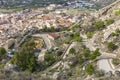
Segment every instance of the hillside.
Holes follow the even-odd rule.
[[[0,47],[0,79],[11,80],[68,80],[120,80],[120,0],[111,3],[115,0],[88,0],[99,4],[103,4],[104,7],[98,10],[92,10],[88,12],[76,9],[72,9],[60,8],[53,5],[52,6],[47,6],[48,4],[57,3],[61,4],[67,1],[65,0],[33,0],[35,1],[29,0],[21,0],[21,3],[17,0],[12,0],[14,1],[9,2],[8,0],[4,1],[1,5],[5,6],[5,3],[12,7],[12,6],[17,4],[26,4],[22,6],[32,7],[45,6],[48,7],[42,8],[34,8],[30,10],[28,9],[16,13],[10,14],[1,15],[1,23],[0,28],[1,32],[1,47],[3,44],[5,48]],[[104,5],[113,3],[107,6]],[[12,5],[9,5],[9,3],[12,3]]]
[[[97,12],[92,13],[86,16],[81,20],[80,19],[80,23],[70,29],[73,34],[78,32],[79,34],[80,32],[80,37],[82,37],[82,42],[80,43],[72,43],[72,45],[76,52],[75,51],[72,55],[68,53],[63,62],[60,63],[63,65],[59,65],[52,76],[59,71],[62,76],[58,75],[60,79],[61,80],[80,80],[78,79],[87,80],[92,80],[90,79],[99,80],[119,80],[120,75],[119,77],[120,70],[119,72],[120,66],[119,64],[120,60],[120,20],[120,0],[117,0],[117,1],[101,9]],[[97,51],[98,51],[102,54],[99,57],[95,58],[95,55],[91,57],[90,55],[95,53],[93,52],[95,51],[97,55]],[[86,47],[84,52],[84,50],[82,46],[88,47],[87,48]],[[66,78],[62,77],[64,76],[65,74]],[[78,62],[77,64],[77,60],[78,58]],[[90,59],[93,58],[93,60]],[[88,72],[86,70],[87,68]],[[74,63],[72,64],[69,63]],[[62,68],[62,73],[61,71]],[[92,50],[92,54],[91,52]],[[89,66],[89,70],[88,68]],[[85,71],[84,69],[85,67]],[[62,75],[63,73],[64,75]],[[84,64],[81,64],[82,63]]]

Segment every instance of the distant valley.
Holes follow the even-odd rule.
[[[50,4],[62,4],[62,5],[66,3],[66,2],[70,2],[73,1],[71,2],[76,1],[82,1],[89,2],[94,4],[95,3],[98,8],[104,7],[105,6],[117,0],[0,0],[0,7],[3,8],[21,8],[26,7],[26,8],[41,7],[48,6]]]

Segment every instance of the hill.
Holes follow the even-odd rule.
[[[46,50],[44,61],[37,63],[39,65],[35,65],[36,69],[35,72],[32,73],[22,70],[15,73],[12,70],[8,72],[3,70],[0,71],[2,78],[8,78],[13,80],[13,78],[17,80],[24,80],[28,79],[35,80],[119,80],[120,74],[120,22],[120,0],[118,0],[113,3],[107,6],[106,6],[99,10],[94,10],[93,12],[81,14],[81,17],[77,19],[75,23],[71,26],[67,27],[67,29],[54,32],[54,26],[50,28],[52,29],[46,27],[42,30],[43,32],[40,31],[34,30],[37,31],[37,35],[42,35],[38,37],[44,36],[43,37],[44,41],[49,41],[44,43],[51,47]],[[24,44],[23,47],[21,45],[21,50],[17,56],[17,52],[13,58],[12,57],[12,62],[15,62],[13,63],[19,66],[17,67],[27,68],[31,69],[32,65],[36,63],[32,63],[35,58],[33,59],[34,58],[30,56],[26,57],[22,55],[19,54],[24,53],[25,56],[27,51],[29,52],[29,47],[34,43],[29,42],[29,46],[28,43]],[[41,16],[39,13],[31,18],[28,14],[31,12],[27,11],[24,16],[24,12],[23,11],[22,16],[28,17],[28,19],[24,21],[28,26],[27,20],[31,20],[29,22],[33,22],[34,24],[29,23],[31,24],[29,25],[34,25],[35,26],[30,28],[32,29],[36,27],[37,25],[37,30],[40,26],[35,24],[39,24],[36,22],[42,22],[41,20],[39,21],[39,19],[44,18],[44,20],[43,21],[51,20],[51,18],[53,18],[54,20],[57,19],[61,16],[63,19],[59,19],[62,23],[67,22],[62,20],[64,19],[66,20],[66,15],[68,14],[62,13],[58,13],[50,12],[46,13]],[[42,5],[43,6],[53,3],[57,3],[61,4],[65,1],[58,0],[60,1],[52,0],[43,0]],[[36,0],[34,1],[28,1],[28,3],[24,3],[25,5],[23,6],[31,6],[38,7],[37,3],[40,3]],[[96,2],[101,2],[101,0],[88,0],[98,3]],[[71,14],[67,16],[67,18],[75,16]],[[23,65],[18,65],[23,63],[21,62],[24,58],[24,62]],[[54,19],[55,14],[60,15]],[[52,41],[51,39],[51,35],[48,35],[48,33],[52,33]],[[53,47],[48,44],[49,42],[53,44]],[[18,1],[13,1],[16,6],[17,2]],[[37,51],[40,52],[38,50],[34,50],[34,45],[33,47],[33,51]],[[53,38],[56,34],[57,38]],[[27,4],[31,2],[32,5]],[[27,37],[31,39],[32,36]],[[28,57],[31,57],[30,61],[28,58]],[[29,61],[32,64],[30,65],[29,66]],[[79,16],[77,14],[75,18]],[[24,37],[20,37],[24,39],[26,36]],[[28,47],[28,48],[24,49],[22,49],[26,47]],[[102,0],[102,5],[104,1]],[[107,2],[109,0],[104,0]],[[21,4],[23,4],[22,1],[21,0]],[[52,15],[52,17],[50,17],[48,16]],[[19,25],[19,23],[17,24],[18,23],[15,24]],[[33,33],[29,34],[32,35]],[[31,50],[30,53],[31,51],[33,55],[33,53]],[[3,3],[6,4],[8,3]],[[35,11],[37,10],[32,10]],[[57,48],[59,49],[54,49]],[[27,67],[26,65],[27,62]]]
[[[67,1],[65,0],[0,0],[0,6],[3,8],[10,8],[23,7],[27,7],[25,8],[29,7],[27,8],[34,7],[42,7],[46,6],[50,4],[62,4],[68,1],[74,1],[75,0],[67,0]]]

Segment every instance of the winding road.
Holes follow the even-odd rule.
[[[62,57],[62,60],[64,60],[67,56],[68,53],[69,55],[69,51],[74,45],[75,47],[75,42],[71,42],[66,49],[61,57]],[[60,61],[55,63],[50,67],[49,66],[49,70],[55,69],[56,68],[64,62],[62,61]]]

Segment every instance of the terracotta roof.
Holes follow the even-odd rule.
[[[53,33],[49,33],[49,37],[50,36],[54,38],[56,38],[56,35]]]

